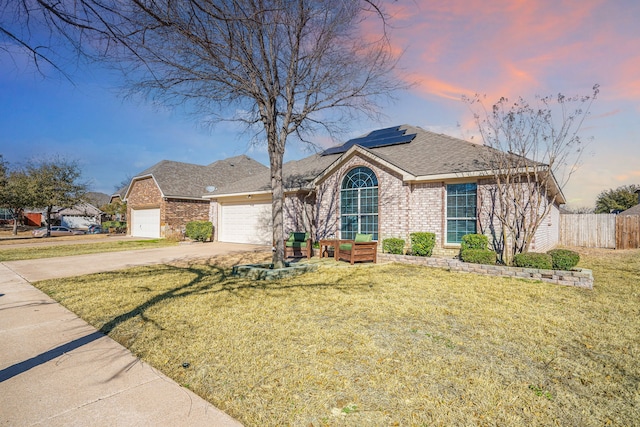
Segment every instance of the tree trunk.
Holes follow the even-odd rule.
[[[270,158],[271,180],[273,203],[272,201],[272,212],[273,238],[274,248],[272,262],[275,269],[284,267],[284,224],[283,207],[284,201],[283,174],[282,169],[284,152],[270,152]]]
[[[14,215],[13,216],[13,226],[12,233],[15,237],[18,233],[18,215],[16,214]]]
[[[49,237],[51,236],[51,217],[52,207],[54,206],[48,206],[47,209],[47,219],[46,217],[47,225],[47,231],[46,236]]]

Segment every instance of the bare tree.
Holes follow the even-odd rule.
[[[405,85],[392,75],[397,61],[386,36],[386,18],[378,0],[184,0],[121,1],[117,0],[79,0],[64,2],[49,0],[33,0],[51,23],[78,46],[78,40],[91,36],[90,45],[100,54],[122,64],[132,90],[164,103],[191,106],[201,120],[233,120],[241,122],[253,133],[255,141],[266,141],[270,162],[273,199],[272,218],[273,222],[274,264],[281,267],[284,259],[282,165],[286,144],[291,136],[306,142],[318,131],[325,131],[332,135],[347,128],[355,115],[362,113],[370,117],[377,117],[381,100]],[[379,29],[378,37],[371,29],[376,22]]]
[[[579,165],[581,156],[586,144],[578,135],[593,102],[599,93],[599,86],[595,84],[590,95],[573,97],[557,96],[538,97],[534,105],[521,98],[511,104],[507,98],[502,98],[487,110],[481,97],[464,98],[471,109],[484,143],[490,149],[484,151],[483,160],[493,176],[491,184],[484,193],[479,196],[480,212],[488,217],[490,230],[482,230],[493,235],[493,244],[502,262],[509,264],[515,254],[528,251],[538,228],[549,214],[555,200],[562,197],[562,190]]]

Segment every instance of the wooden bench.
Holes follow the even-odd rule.
[[[338,240],[336,259],[348,261],[352,265],[356,262],[377,262],[377,242],[371,240],[373,235],[356,234],[356,238],[353,240]]]

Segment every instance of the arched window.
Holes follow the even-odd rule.
[[[358,167],[348,172],[342,181],[341,192],[341,203],[340,208],[341,218],[341,239],[354,239],[356,233],[373,234],[373,240],[378,240],[378,183],[376,175],[371,169],[364,167]]]

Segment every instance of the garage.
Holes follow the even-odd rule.
[[[271,214],[271,203],[266,202],[262,203],[229,203],[221,204],[220,209],[220,215],[218,240],[224,242],[258,244],[271,244],[272,237]]]
[[[139,237],[160,238],[160,208],[154,209],[131,209],[131,235],[135,237]]]

